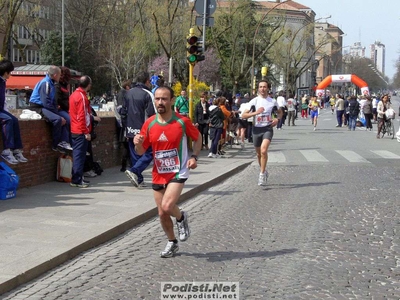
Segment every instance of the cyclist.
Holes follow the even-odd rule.
[[[378,103],[377,107],[378,125],[378,129],[377,136],[375,136],[379,139],[382,128],[386,119],[385,113],[387,109],[391,108],[390,101],[389,103],[389,98],[388,94],[383,94],[385,95],[382,95],[381,99]]]

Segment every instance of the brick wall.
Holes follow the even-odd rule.
[[[24,155],[30,162],[14,165],[8,165],[20,176],[20,183],[19,188],[33,186],[52,181],[56,179],[57,160],[61,153],[55,152],[51,149],[51,126],[43,120],[19,120],[21,135],[24,148]],[[94,161],[98,161],[103,169],[120,165],[122,150],[118,147],[119,145],[116,139],[116,127],[115,118],[112,113],[108,113],[98,112],[102,120],[96,128],[97,137],[92,143],[94,157]],[[3,150],[3,142],[0,134],[0,149]],[[17,112],[15,115],[19,115]]]

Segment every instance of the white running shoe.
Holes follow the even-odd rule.
[[[12,164],[18,164],[19,162],[14,156],[10,149],[6,149],[2,151],[1,156],[7,163]]]
[[[160,257],[163,258],[169,258],[174,256],[175,254],[179,249],[178,243],[174,243],[173,241],[168,241],[168,242],[164,250],[162,252],[161,250]]]
[[[190,236],[190,229],[188,225],[188,216],[186,212],[185,211],[181,211],[184,218],[181,222],[178,222],[177,220],[176,224],[178,229],[179,239],[181,241],[186,241]]]
[[[23,151],[20,149],[15,149],[13,152],[14,156],[18,161],[19,162],[25,163],[28,162],[28,159],[25,158],[22,153]]]
[[[69,143],[64,141],[60,142],[57,146],[63,149],[65,149],[70,151],[74,150],[73,149]]]
[[[129,170],[126,170],[125,173],[130,180],[133,186],[134,185],[135,187],[139,187],[138,176],[134,173]]]
[[[267,171],[264,172],[266,173],[260,174],[259,173],[258,185],[261,186],[265,186],[267,184],[267,180],[269,175]]]
[[[97,176],[97,175],[93,170],[89,170],[91,171],[84,172],[84,176],[86,177],[93,178]]]

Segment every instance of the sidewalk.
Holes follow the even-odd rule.
[[[83,189],[70,187],[69,184],[56,182],[18,190],[16,198],[0,202],[0,295],[15,288],[74,257],[80,253],[105,242],[119,235],[129,229],[157,215],[151,187],[151,167],[144,172],[145,181],[148,185],[147,189],[139,190],[132,185],[124,173],[119,171],[120,167],[106,169],[101,176],[90,178],[91,184],[89,188]],[[191,175],[185,186],[180,201],[184,201],[220,182],[240,171],[254,161],[254,148],[247,143],[245,150],[239,150],[238,146],[228,150],[226,158],[213,159],[205,157],[209,151],[202,151],[197,169],[191,171]]]

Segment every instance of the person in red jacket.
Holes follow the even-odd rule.
[[[78,187],[85,188],[89,186],[88,182],[84,181],[83,174],[84,170],[84,166],[88,144],[91,139],[91,112],[90,103],[87,96],[87,92],[90,90],[92,83],[90,76],[82,76],[79,81],[79,87],[69,96],[69,112],[71,123],[71,132],[73,151],[73,160],[72,177],[70,185],[73,187]]]

